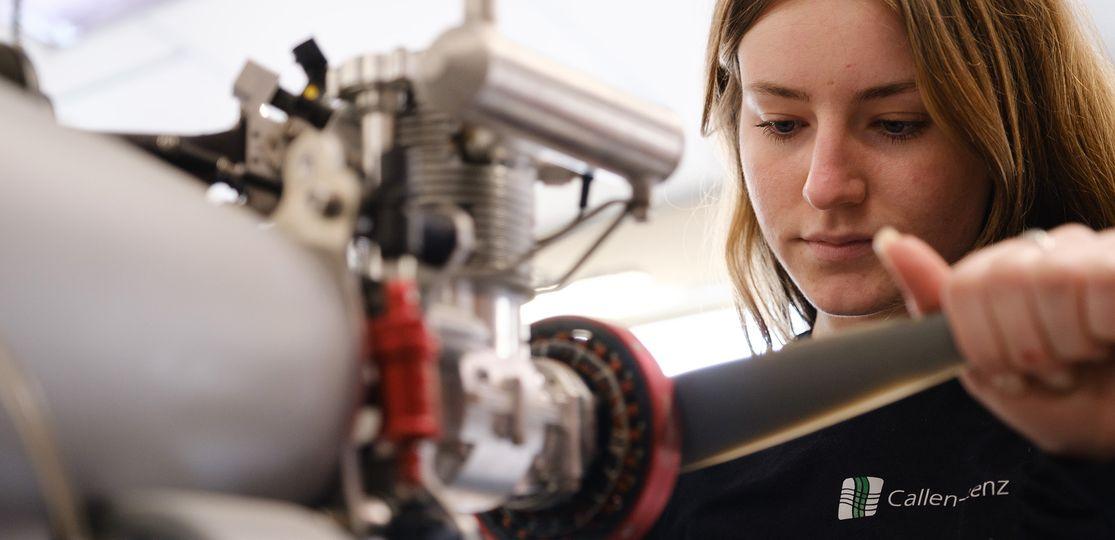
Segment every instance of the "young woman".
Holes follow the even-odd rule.
[[[737,193],[726,255],[742,311],[757,320],[766,341],[790,338],[791,310],[811,324],[814,339],[877,320],[942,310],[969,365],[960,379],[790,443],[682,477],[652,536],[685,538],[842,536],[927,537],[1115,537],[1115,233],[1101,230],[1115,224],[1115,98],[1109,66],[1064,0],[718,0],[711,30],[704,126],[729,148]]]

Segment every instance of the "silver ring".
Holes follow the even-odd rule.
[[[1044,230],[1036,228],[1025,231],[1021,236],[1021,238],[1032,243],[1044,252],[1048,252],[1052,250],[1055,244],[1054,239]]]

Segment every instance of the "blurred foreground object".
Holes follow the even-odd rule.
[[[0,246],[6,258],[0,269],[0,339],[27,380],[15,394],[35,396],[38,431],[59,453],[52,466],[8,416],[0,419],[0,514],[22,523],[52,515],[55,534],[73,534],[58,506],[73,504],[92,526],[84,535],[146,535],[191,538],[234,538],[237,523],[298,520],[298,508],[260,500],[286,501],[323,510],[339,529],[320,528],[322,538],[341,530],[356,537],[574,535],[636,537],[649,529],[670,491],[679,461],[670,382],[627,331],[583,319],[558,318],[535,325],[533,339],[519,318],[519,308],[540,289],[560,288],[627,215],[647,220],[651,188],[674,172],[685,142],[671,113],[609,89],[506,41],[494,30],[490,2],[466,2],[466,22],[448,31],[427,50],[365,55],[332,68],[312,39],[293,49],[308,82],[298,93],[280,88],[277,74],[250,61],[234,84],[242,119],[228,131],[203,135],[117,134],[112,138],[62,129],[23,95],[0,88]],[[534,183],[582,182],[586,196],[596,167],[617,173],[631,184],[631,198],[583,209],[576,220],[547,238],[532,238]],[[554,282],[539,283],[530,267],[533,256],[579,226],[614,209],[602,237]],[[56,477],[72,491],[75,502],[49,497],[46,479]]]

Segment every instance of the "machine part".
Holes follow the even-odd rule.
[[[45,404],[35,385],[29,380],[23,370],[0,341],[0,403],[22,444],[26,459],[30,461],[49,516],[54,534],[61,538],[77,540],[89,538],[80,504],[74,494],[68,474],[62,461]]]
[[[587,211],[589,198],[592,184],[595,178],[596,170],[590,169],[580,175],[581,181],[582,181],[578,204],[578,216],[583,215]]]
[[[242,110],[249,113],[259,110],[261,106],[273,106],[287,114],[291,119],[299,118],[319,129],[325,128],[333,113],[332,109],[320,100],[320,91],[309,87],[296,97],[280,87],[278,74],[254,62],[248,60],[234,83],[233,94],[241,103]],[[319,69],[311,66],[310,71]]]
[[[462,159],[461,146],[453,143],[470,134],[463,131],[460,123],[441,114],[425,111],[420,109],[399,117],[396,143],[405,154],[409,189],[408,208],[451,205],[458,207],[472,217],[476,244],[461,273],[524,292],[529,290],[530,267],[522,258],[532,249],[534,169],[527,164],[508,164],[473,162]]]
[[[258,176],[272,178],[280,178],[284,156],[289,139],[286,128],[287,118],[280,122],[265,116],[264,113],[274,95],[280,90],[278,74],[252,61],[248,61],[233,85],[233,95],[239,100],[241,107],[241,116],[244,129],[242,144],[242,152],[247,171]]]
[[[0,80],[5,80],[26,91],[32,93],[40,92],[39,80],[35,69],[24,51],[19,47],[0,43]]]
[[[260,108],[254,109],[244,109],[242,113],[245,130],[245,139],[243,148],[244,162],[248,172],[254,175],[269,178],[282,178],[283,161],[290,141],[290,135],[286,121],[279,122],[263,115]]]
[[[296,46],[292,51],[296,62],[303,70],[307,77],[307,83],[301,95],[303,99],[312,102],[320,101],[326,90],[326,81],[328,70],[328,61],[314,39],[310,38]]]
[[[341,494],[348,513],[348,527],[353,533],[363,537],[383,529],[389,525],[394,516],[393,509],[381,498],[369,494],[365,483],[368,461],[364,459],[370,446],[380,433],[382,426],[382,415],[378,407],[366,406],[361,408],[353,423],[349,443],[342,453],[340,467]]]
[[[562,165],[550,163],[541,163],[538,168],[538,176],[540,181],[547,186],[558,186],[566,184],[582,176],[578,173]]]
[[[451,29],[443,34],[421,55],[416,72],[416,91],[420,103],[461,120],[494,129],[507,136],[526,139],[623,176],[632,184],[636,218],[645,219],[650,187],[672,174],[681,158],[685,140],[678,119],[670,112],[599,84],[590,78],[560,66],[505,39],[490,24],[474,23]]]
[[[205,202],[204,189],[195,180],[115,140],[63,129],[24,96],[3,85],[0,93],[0,246],[8,263],[0,266],[0,332],[30,377],[37,381],[49,406],[61,455],[79,497],[110,496],[141,488],[158,487],[221,491],[308,503],[320,496],[333,475],[359,398],[358,312],[351,278],[342,279],[314,253],[265,225],[255,214],[239,207],[215,207]],[[15,513],[39,496],[33,477],[19,467],[23,450],[5,416],[0,423],[0,515]]]
[[[348,61],[329,73],[328,93],[352,104],[359,123],[361,155],[360,162],[365,181],[365,189],[369,190],[379,185],[383,177],[383,155],[393,147],[395,140],[395,119],[408,105],[412,64],[413,60],[411,54],[401,48],[391,53],[359,56]]]
[[[683,462],[687,471],[713,465],[774,446],[896,401],[955,377],[961,368],[962,359],[953,342],[944,316],[937,314],[920,321],[895,323],[814,340],[793,343],[776,352],[741,361],[721,364],[683,374],[674,379],[677,398],[676,411],[684,429]]]
[[[358,96],[367,91],[376,91],[391,87],[401,88],[411,79],[414,59],[411,54],[404,49],[397,49],[389,53],[362,55],[351,59],[330,71],[327,81],[328,94],[349,101],[359,101]],[[374,103],[366,103],[363,105],[374,105]],[[394,109],[390,106],[387,110]]]
[[[442,268],[447,277],[462,266],[475,249],[475,232],[472,218],[457,206],[443,205],[438,207],[422,208],[412,223],[416,230],[411,233],[411,237],[417,240],[417,244],[412,250],[421,262],[435,267]]]
[[[569,283],[572,277],[587,261],[613,233],[634,208],[634,203],[629,203],[626,209],[613,219],[613,220],[570,268],[559,278],[554,282],[548,285],[538,286],[533,290],[537,293],[552,292],[562,288]]]
[[[280,90],[278,74],[255,62],[249,60],[245,64],[233,85],[233,94],[239,101],[243,110],[247,111],[256,110],[261,106],[270,103],[276,92]]]
[[[12,0],[12,4],[10,16],[11,18],[11,25],[10,32],[12,41],[17,46],[21,46],[22,42],[23,11],[22,6],[22,0]]]
[[[608,208],[613,206],[620,205],[629,206],[631,201],[623,199],[615,199],[598,205],[593,209],[581,214],[567,225],[545,237],[538,239],[532,255],[545,248],[564,237],[574,230],[598,215]]]
[[[650,529],[667,501],[677,476],[680,457],[678,431],[672,412],[672,385],[649,354],[628,331],[599,322],[579,317],[556,317],[532,324],[532,352],[537,357],[548,358],[571,367],[588,385],[596,399],[597,453],[586,469],[580,491],[557,505],[529,510],[501,509],[481,515],[482,526],[495,538],[550,538],[581,537],[638,538]]]
[[[489,510],[503,503],[528,475],[535,457],[542,449],[547,425],[558,417],[556,408],[544,391],[544,379],[530,363],[502,357],[483,350],[461,354],[453,351],[443,353],[442,363],[444,435],[438,442],[424,449],[432,468],[427,475],[427,483],[449,510],[455,513],[468,514]]]
[[[279,167],[260,167],[258,151],[247,145],[250,152],[256,152],[249,164],[245,164],[245,125],[251,122],[242,119],[240,123],[227,131],[208,134],[188,136],[184,135],[116,134],[116,136],[189,174],[209,186],[221,183],[236,191],[237,199],[263,215],[270,214],[278,203],[282,188],[278,175]]]
[[[533,360],[535,365],[543,375],[546,383],[544,392],[558,407],[557,420],[548,425],[542,450],[535,458],[524,486],[520,485],[517,490],[521,494],[504,503],[505,508],[526,510],[553,506],[580,490],[583,475],[588,463],[596,452],[596,434],[595,399],[584,381],[566,364],[543,358]]]
[[[465,23],[486,23],[491,24],[495,22],[495,12],[493,0],[465,0]]]
[[[110,540],[135,540],[148,539],[171,540],[272,540],[278,538],[306,540],[351,540],[351,536],[323,515],[300,506],[281,502],[220,494],[172,491],[144,491],[123,496],[108,502],[103,512],[104,530],[99,538]]]
[[[272,218],[276,224],[295,238],[309,245],[332,253],[341,254],[350,242],[360,199],[360,184],[346,165],[343,144],[331,133],[307,130],[292,142],[285,156],[283,169],[284,187],[282,196]]]
[[[418,289],[412,281],[392,280],[385,284],[384,312],[369,321],[372,357],[378,368],[381,405],[384,416],[382,436],[399,446],[401,461],[401,478],[413,485],[419,484],[421,479],[415,456],[407,455],[416,451],[413,445],[422,440],[439,437],[440,432],[438,382],[436,367],[437,343],[426,329],[419,306]]]
[[[0,43],[0,81],[6,81],[21,89],[40,103],[47,109],[52,111],[51,101],[42,93],[37,72],[24,50],[19,46],[18,39],[14,39],[15,45]],[[13,19],[13,27],[18,28],[17,23]],[[18,17],[17,13],[12,17]]]
[[[534,246],[513,265],[507,268],[514,268],[527,263],[537,254],[588,222],[612,206],[623,205],[627,207],[631,207],[631,201],[620,199],[604,202],[593,209],[580,215],[562,228],[545,237],[535,240]],[[552,284],[533,288],[535,293],[555,290],[566,284],[568,280],[615,230],[626,214],[626,209],[623,214],[616,217],[613,222],[579,259],[572,267],[563,274],[563,278]],[[493,272],[498,274],[507,271],[507,269]]]

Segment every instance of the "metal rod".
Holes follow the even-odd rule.
[[[17,47],[22,47],[22,0],[13,0],[11,19],[11,32],[13,44]]]
[[[494,5],[494,0],[465,0],[465,23],[479,23],[494,24],[495,20]]]

